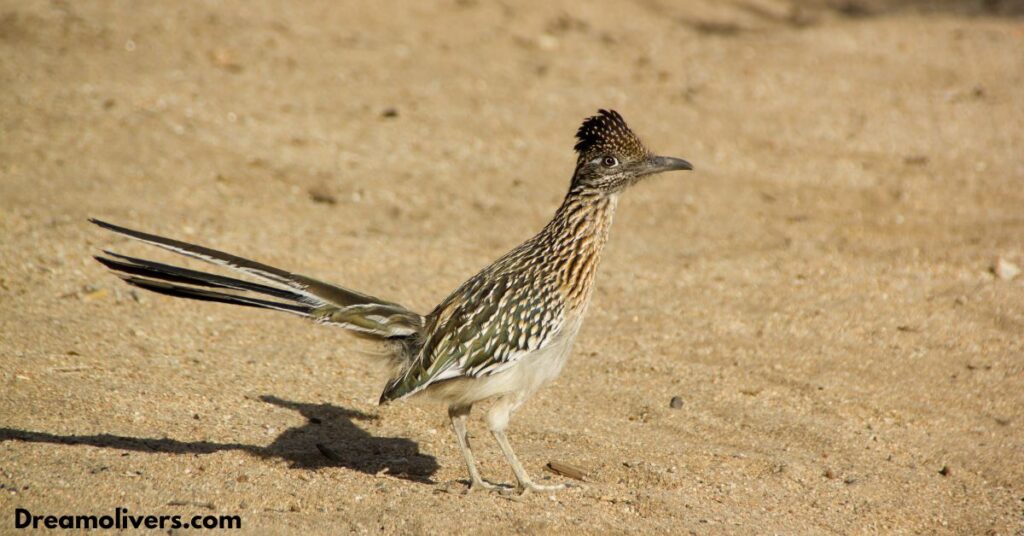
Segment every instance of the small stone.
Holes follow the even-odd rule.
[[[224,49],[218,49],[210,52],[209,54],[209,58],[214,65],[231,73],[240,73],[243,69],[242,65],[236,62],[231,51]]]
[[[386,118],[396,118],[399,116],[399,112],[397,108],[393,107],[389,107],[384,109],[381,113],[381,117]]]
[[[670,409],[681,409],[683,406],[683,399],[679,396],[675,396],[671,398],[670,405]]]
[[[308,190],[308,194],[313,202],[322,204],[333,205],[337,204],[337,198],[326,186],[314,186]]]
[[[948,465],[943,465],[941,469],[938,472],[939,475],[944,476],[944,477],[949,475],[951,471]]]
[[[558,39],[553,36],[549,34],[542,34],[537,37],[537,45],[541,50],[550,51],[557,49],[559,45]]]
[[[904,157],[903,161],[905,165],[912,166],[923,166],[929,164],[929,157],[925,155],[909,155]]]
[[[999,257],[991,268],[993,273],[1002,280],[1008,281],[1012,280],[1021,273],[1021,268],[1014,263],[1002,257]]]

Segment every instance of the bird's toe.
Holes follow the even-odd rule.
[[[566,484],[553,484],[547,485],[537,484],[533,482],[528,482],[524,483],[521,483],[518,489],[520,495],[526,495],[532,492],[551,492],[565,489],[570,486]]]

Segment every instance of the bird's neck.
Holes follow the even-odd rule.
[[[591,191],[573,189],[568,193],[549,224],[547,230],[561,237],[568,242],[585,244],[599,248],[604,245],[608,235],[618,201],[618,194],[612,194],[596,193]]]
[[[607,241],[618,201],[618,195],[571,190],[545,230],[551,245],[549,252],[557,259],[559,287],[572,308],[584,308],[588,300],[602,250]]]

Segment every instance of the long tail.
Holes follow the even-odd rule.
[[[399,305],[354,291],[212,249],[121,227],[95,219],[88,220],[103,228],[170,251],[242,272],[277,286],[246,281],[104,251],[106,256],[95,256],[98,261],[113,271],[128,284],[165,295],[283,311],[309,318],[319,323],[333,324],[374,339],[396,339],[418,335],[424,327],[424,317]]]

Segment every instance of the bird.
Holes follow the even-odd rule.
[[[648,150],[617,111],[602,109],[582,122],[575,135],[576,165],[565,198],[545,227],[463,283],[426,316],[390,301],[206,247],[146,233],[91,218],[91,222],[106,230],[182,255],[231,269],[261,282],[240,279],[123,255],[107,250],[94,258],[132,286],[170,296],[282,311],[341,328],[383,344],[382,358],[391,366],[392,374],[379,397],[380,404],[422,395],[447,405],[450,422],[469,475],[467,493],[481,489],[523,494],[561,489],[567,484],[542,485],[533,480],[518,459],[505,433],[514,412],[542,387],[557,377],[566,363],[590,302],[597,268],[622,193],[645,178],[665,172],[694,169],[686,159],[656,155]],[[466,422],[474,405],[486,401],[491,404],[484,420],[516,478],[517,484],[496,484],[482,478],[469,442]]]

